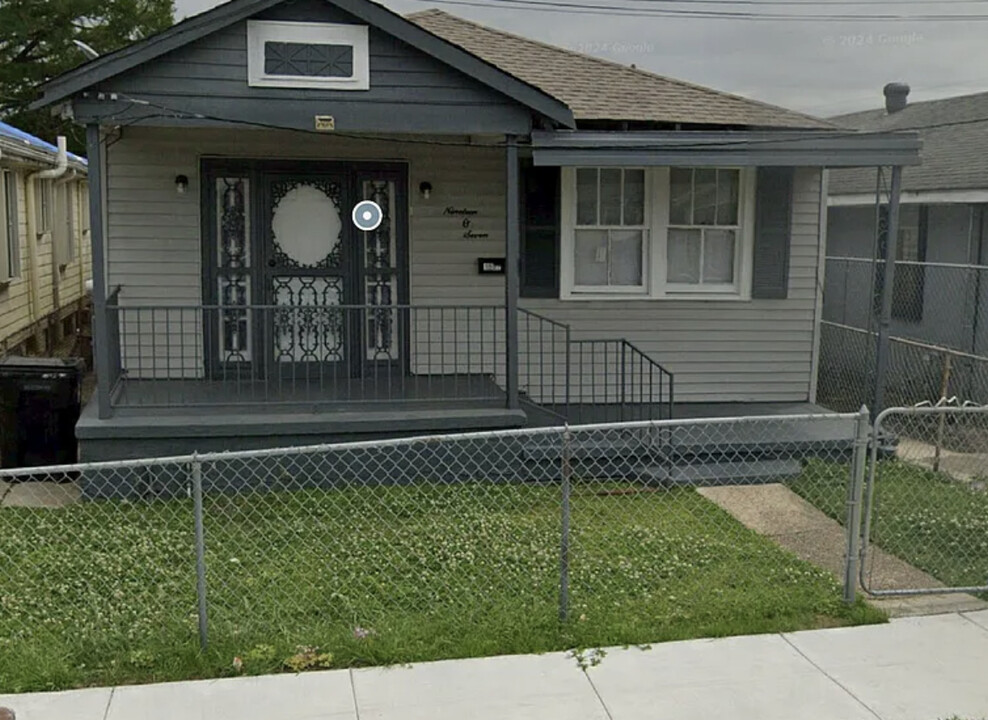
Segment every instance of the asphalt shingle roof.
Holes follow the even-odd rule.
[[[643,70],[536,41],[466,20],[436,9],[407,14],[407,19],[567,104],[577,120],[643,121],[771,128],[830,129],[835,126],[827,121],[768,104],[659,75]]]
[[[843,127],[869,131],[879,131],[912,129],[919,132],[923,143],[921,153],[922,165],[905,168],[903,172],[903,191],[919,191],[988,189],[988,92],[976,94],[908,104],[903,110],[889,115],[884,108],[839,116],[831,119]],[[829,193],[833,195],[875,192],[875,171],[871,169],[833,170],[830,175]]]

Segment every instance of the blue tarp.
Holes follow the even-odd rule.
[[[10,138],[21,142],[33,148],[52,153],[53,155],[57,154],[57,148],[56,146],[6,123],[0,121],[0,136]],[[72,153],[68,153],[69,159],[79,163],[86,164],[86,159],[78,156]]]

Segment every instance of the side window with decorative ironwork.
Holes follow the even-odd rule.
[[[366,303],[368,307],[366,335],[368,360],[394,360],[398,358],[396,305],[398,293],[398,278],[396,236],[394,221],[394,211],[395,185],[393,181],[381,180],[367,180],[362,183],[362,199],[375,201],[382,209],[381,223],[374,231],[360,233],[363,237],[364,286]]]
[[[217,297],[220,308],[219,317],[219,359],[225,363],[250,362],[252,329],[248,307],[251,303],[249,180],[243,177],[222,177],[216,179],[215,193],[216,203],[216,234],[219,239],[217,246]]]

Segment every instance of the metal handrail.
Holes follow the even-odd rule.
[[[616,405],[619,420],[640,419],[641,409],[655,406],[670,419],[673,413],[674,378],[672,373],[625,338],[572,338],[572,331],[569,325],[526,309],[518,308],[528,318],[545,324],[565,334],[565,400],[563,413],[550,410],[556,416],[571,422],[582,422],[586,395],[590,395],[590,404]],[[579,384],[579,403],[573,403],[573,378],[572,367],[574,351],[579,367],[575,378]],[[604,357],[604,376],[599,378],[598,363],[592,359],[599,355]],[[534,375],[545,381],[546,374],[540,366],[539,372],[530,372],[528,377]],[[543,387],[532,395],[555,397]],[[592,358],[589,369],[585,367],[584,360],[588,354]],[[550,383],[555,381],[555,374],[549,374]],[[642,380],[647,372],[648,382]],[[657,372],[657,382],[652,379]]]

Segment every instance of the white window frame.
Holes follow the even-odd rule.
[[[20,276],[20,240],[18,207],[9,208],[12,212],[12,218],[7,206],[10,195],[9,185],[17,183],[17,176],[14,170],[0,167],[0,234],[4,240],[0,248],[0,285],[6,285]],[[14,197],[16,203],[16,191]]]
[[[568,262],[561,262],[561,286],[565,297],[583,297],[591,295],[644,297],[648,295],[650,283],[650,235],[649,222],[653,192],[651,186],[650,174],[647,168],[617,168],[599,167],[591,168],[597,170],[616,169],[645,171],[644,204],[644,225],[579,225],[576,221],[576,182],[577,168],[565,166],[562,170],[563,188],[570,187],[570,192],[562,192],[561,204],[563,248],[564,258],[568,258]],[[642,284],[638,286],[581,286],[575,284],[575,239],[577,230],[606,230],[611,228],[642,231],[642,255],[641,262]],[[598,209],[599,205],[599,179],[598,181]],[[566,250],[567,239],[569,246]]]
[[[669,225],[670,167],[645,167],[646,206],[643,251],[643,288],[575,286],[575,231],[581,227],[576,225],[576,166],[561,167],[561,197],[560,298],[564,300],[624,300],[669,299],[749,301],[751,297],[754,233],[756,168],[716,167],[716,169],[739,170],[739,227],[735,249],[735,282],[730,285],[686,285],[666,282],[666,259]]]
[[[46,235],[53,233],[54,225],[54,206],[55,202],[54,191],[54,181],[49,178],[42,178],[35,181],[36,203],[36,235],[40,240]]]
[[[366,25],[247,20],[247,51],[248,85],[258,87],[303,88],[317,88],[339,90],[368,90],[370,85],[369,50],[369,31]],[[266,42],[284,42],[351,45],[353,49],[353,74],[349,77],[316,77],[268,74],[264,72],[265,58],[264,48]]]
[[[671,190],[671,168],[660,168],[663,203],[662,212],[658,218],[661,241],[661,258],[662,266],[660,295],[667,297],[679,296],[690,297],[704,296],[711,297],[730,297],[745,300],[751,297],[753,246],[754,236],[755,168],[725,167],[712,168],[697,166],[686,169],[737,170],[739,179],[738,198],[738,223],[736,227],[734,269],[734,282],[729,284],[701,284],[671,283],[667,281],[666,262],[668,237],[671,224],[669,218],[669,202]],[[735,226],[705,225],[687,227],[718,229],[735,229]]]

